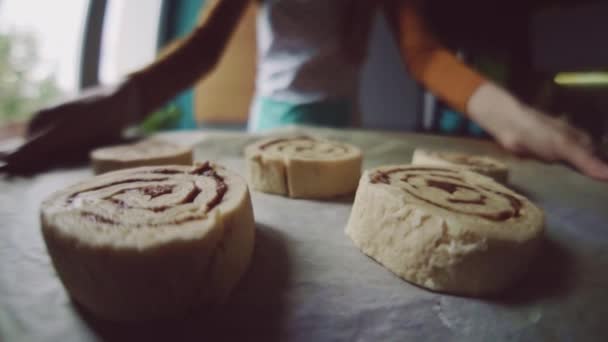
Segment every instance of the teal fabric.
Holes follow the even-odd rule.
[[[469,121],[468,128],[468,133],[472,136],[479,137],[483,137],[487,136],[487,135],[484,129],[482,128],[474,122],[473,121]]]
[[[167,37],[168,41],[178,37],[183,37],[189,34],[196,25],[200,11],[204,3],[204,0],[178,0],[174,2],[176,6],[174,22],[175,27],[168,28],[171,33],[171,37]],[[181,115],[176,125],[175,129],[192,129],[197,127],[194,112],[194,98],[192,89],[187,89],[175,97],[172,102],[176,105],[181,113]]]
[[[341,128],[349,126],[351,122],[352,108],[352,103],[348,100],[334,100],[303,104],[295,104],[262,97],[256,100],[255,109],[255,113],[250,124],[251,129],[255,131],[267,130],[293,124],[312,125]]]
[[[456,111],[449,109],[444,109],[441,113],[439,124],[439,130],[443,133],[456,133],[462,130],[462,128],[465,123],[466,119]]]
[[[451,109],[446,108],[440,112],[439,125],[439,130],[441,133],[452,134],[465,134],[470,136],[479,137],[483,137],[487,136],[486,132],[478,125],[474,122],[465,117],[460,113]]]
[[[182,113],[176,123],[174,129],[183,130],[192,129],[197,127],[196,121],[194,117],[193,104],[193,94],[192,90],[187,90],[177,95],[172,102],[179,108],[181,113]]]

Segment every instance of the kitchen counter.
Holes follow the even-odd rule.
[[[93,175],[89,167],[52,170],[30,178],[0,179],[0,341],[183,340],[220,339],[318,341],[404,341],[415,340],[500,341],[507,340],[530,341],[608,341],[608,184],[591,180],[562,165],[549,165],[508,155],[493,143],[480,140],[409,134],[289,127],[282,132],[315,134],[355,144],[364,151],[364,168],[385,164],[408,163],[415,147],[436,148],[495,156],[511,166],[511,185],[546,211],[546,239],[541,257],[531,265],[526,276],[507,292],[494,298],[478,299],[432,293],[403,281],[360,252],[344,233],[353,197],[322,201],[299,200],[252,192],[257,231],[255,251],[250,269],[227,304],[222,309],[202,310],[184,319],[128,325],[101,321],[84,312],[70,300],[53,269],[40,233],[39,204],[50,193]],[[187,132],[162,134],[162,138],[195,146],[195,160],[215,160],[243,174],[242,147],[260,137],[234,132]]]

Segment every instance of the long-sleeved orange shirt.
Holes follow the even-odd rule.
[[[457,58],[455,54],[440,44],[428,28],[419,10],[419,6],[416,0],[397,0],[390,3],[385,9],[389,23],[396,33],[399,48],[405,63],[413,78],[425,86],[432,92],[458,111],[465,113],[468,100],[479,86],[485,82],[484,78]]]

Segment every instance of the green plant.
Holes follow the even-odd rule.
[[[181,115],[181,112],[177,105],[173,104],[169,104],[164,107],[151,114],[140,124],[139,129],[142,133],[148,134],[162,130],[175,128],[176,125]]]

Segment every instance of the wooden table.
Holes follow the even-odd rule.
[[[318,134],[360,145],[365,154],[364,167],[408,162],[415,147],[438,148],[494,155],[512,166],[511,184],[545,210],[547,219],[545,248],[543,254],[520,283],[498,298],[476,299],[451,296],[429,292],[402,281],[358,251],[343,232],[350,210],[351,200],[319,201],[294,200],[254,192],[252,197],[257,225],[256,248],[251,267],[229,303],[223,309],[202,311],[181,320],[125,325],[102,322],[81,311],[69,300],[50,263],[39,229],[38,211],[41,200],[52,192],[92,175],[87,167],[49,171],[35,177],[0,180],[0,341],[83,341],[103,339],[191,339],[240,337],[245,340],[348,341],[462,340],[469,341],[527,340],[608,341],[608,184],[593,181],[565,167],[512,158],[490,142],[423,135],[355,131],[311,130],[295,127],[286,131]],[[243,170],[242,147],[257,138],[243,133],[195,132],[163,135],[166,139],[196,146],[196,159],[215,159],[239,172]]]

